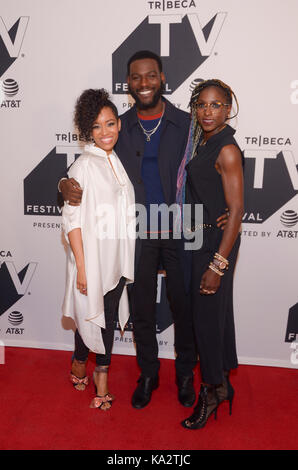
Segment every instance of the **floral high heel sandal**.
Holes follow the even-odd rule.
[[[71,369],[70,375],[70,379],[75,389],[79,391],[84,391],[86,387],[89,383],[89,377],[87,376],[79,377],[73,373],[73,372]],[[73,369],[73,365],[86,365],[86,361],[80,361],[73,358],[72,363],[72,367]]]
[[[97,366],[93,374],[93,380],[95,388],[96,397],[94,397],[90,405],[90,408],[95,408],[100,409],[104,411],[106,411],[110,409],[112,405],[112,403],[115,399],[115,396],[110,393],[109,392],[103,395],[98,395],[97,387],[96,382],[96,373],[103,373],[107,374],[108,372],[108,366]]]

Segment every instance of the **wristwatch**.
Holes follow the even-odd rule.
[[[227,269],[228,263],[224,262],[226,261],[221,261],[215,258],[214,257],[213,262],[220,270],[224,270]]]

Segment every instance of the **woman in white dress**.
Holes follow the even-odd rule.
[[[89,381],[86,375],[86,366],[89,350],[96,353],[96,366],[93,377],[97,393],[90,406],[106,410],[110,408],[114,397],[110,393],[108,387],[108,368],[110,364],[114,333],[114,322],[119,308],[119,321],[122,331],[127,321],[129,314],[126,285],[133,282],[134,274],[135,222],[134,189],[119,159],[113,149],[118,139],[121,123],[115,105],[110,101],[106,90],[90,90],[83,91],[76,104],[74,120],[82,139],[87,143],[82,154],[69,169],[68,176],[77,180],[83,190],[82,203],[78,206],[69,205],[66,200],[62,211],[64,233],[69,244],[67,264],[67,276],[65,296],[63,304],[63,314],[73,318],[76,324],[75,345],[71,374],[71,380],[76,390],[84,390]]]

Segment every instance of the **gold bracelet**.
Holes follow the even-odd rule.
[[[229,266],[226,262],[218,260],[218,259],[214,257],[214,260],[213,258],[212,262],[216,267],[222,271],[228,270]]]
[[[215,266],[216,267],[222,271],[228,270],[229,264],[228,260],[227,260],[217,253],[215,253],[214,257],[212,262]]]
[[[218,253],[216,252],[214,256],[214,258],[219,259],[217,260],[225,262],[228,266],[229,262],[229,261],[223,257]]]
[[[223,276],[224,274],[224,272],[220,271],[212,262],[209,264],[209,268],[219,275],[219,276]]]

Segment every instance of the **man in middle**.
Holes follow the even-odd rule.
[[[135,100],[135,105],[121,117],[122,125],[121,137],[118,142],[117,151],[134,185],[137,203],[145,205],[147,209],[148,232],[146,239],[137,239],[136,254],[136,267],[135,282],[132,289],[132,316],[137,353],[137,361],[142,373],[132,399],[133,408],[142,408],[150,402],[152,392],[158,385],[158,375],[160,364],[158,358],[158,345],[156,335],[156,310],[157,274],[161,263],[166,272],[166,283],[168,298],[173,316],[176,358],[175,362],[179,401],[185,406],[192,406],[195,400],[195,394],[193,386],[193,369],[197,362],[197,357],[188,297],[185,284],[184,275],[182,240],[174,239],[170,226],[167,234],[163,233],[160,219],[155,227],[149,209],[165,203],[168,207],[175,202],[177,174],[179,166],[183,157],[189,129],[189,115],[175,107],[162,96],[165,80],[160,57],[148,51],[139,51],[129,59],[127,69],[127,79],[130,93]]]

